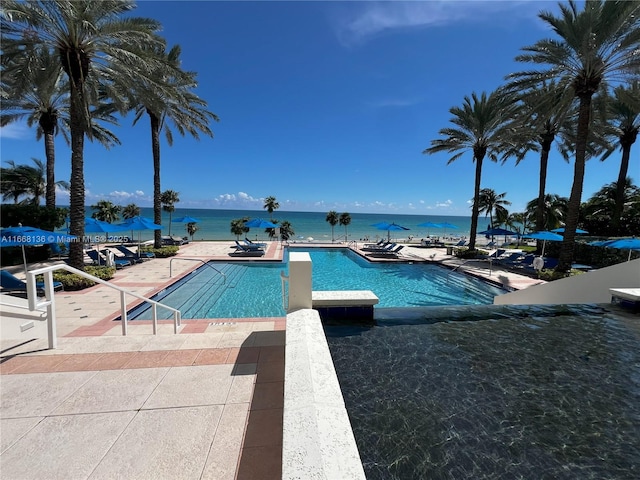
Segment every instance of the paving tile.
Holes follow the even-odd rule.
[[[280,363],[284,365],[285,354],[285,350],[284,346],[267,346],[265,347],[261,347],[260,352],[259,363],[264,363],[275,362]]]
[[[236,480],[280,480],[282,476],[282,447],[277,444],[272,446],[266,446],[243,448],[238,468]]]
[[[143,406],[144,409],[179,407],[180,406],[215,405],[224,404],[229,392],[232,382],[232,365],[205,365],[201,366],[181,367],[172,367]]]
[[[229,348],[214,348],[212,349],[203,349],[196,359],[194,363],[197,365],[217,365],[227,363],[227,359],[230,353],[231,349]]]
[[[51,355],[47,356],[39,356],[27,357],[31,360],[23,363],[12,370],[11,373],[42,373],[56,371],[57,366],[68,359],[70,355]]]
[[[263,362],[258,364],[257,368],[256,383],[279,382],[284,382],[284,377],[285,369],[284,362],[271,362],[267,363]]]
[[[161,366],[164,359],[168,353],[167,351],[141,351],[132,357],[124,366],[124,368],[149,368]]]
[[[123,368],[128,363],[137,355],[137,352],[108,352],[110,353],[105,353],[97,360],[92,364],[92,368],[97,371],[102,370],[115,370]]]
[[[228,332],[224,333],[217,347],[249,347],[253,346],[253,338],[255,334],[247,331],[245,332]]]
[[[16,442],[36,425],[46,417],[29,417],[27,418],[18,418],[0,419],[0,454]]]
[[[240,456],[248,412],[248,404],[226,404],[224,408],[204,469],[201,480],[234,480]]]
[[[3,479],[32,479],[63,480],[88,478],[91,473],[134,417],[136,412],[119,412],[88,415],[75,415],[48,417],[40,422],[0,456],[0,465]]]
[[[81,372],[63,372],[7,375],[2,377],[2,401],[0,405],[0,418],[15,418],[48,415],[93,376],[97,372],[83,371]]]
[[[285,331],[263,331],[261,332],[256,332],[253,334],[255,346],[285,346]]]
[[[253,396],[255,381],[255,375],[239,375],[233,377],[231,386],[225,403],[229,404],[244,403],[250,404]]]
[[[68,355],[68,358],[54,367],[53,371],[60,372],[72,372],[93,370],[93,364],[97,362],[103,354],[101,353],[85,353],[81,354]]]
[[[220,340],[224,334],[222,333],[205,333],[203,334],[186,334],[187,337],[182,347],[184,349],[193,349],[216,348],[218,345]]]
[[[251,405],[251,410],[282,408],[284,401],[284,382],[270,382],[268,383],[256,383],[254,390],[254,393]]]
[[[129,369],[100,371],[77,390],[53,411],[53,415],[75,414],[137,410],[141,408],[154,390],[170,369],[164,368]]]
[[[260,351],[259,347],[235,347],[230,349],[230,353],[227,359],[227,363],[257,363]]]
[[[251,410],[248,419],[243,448],[262,446],[282,445],[283,421],[283,409]]]
[[[88,479],[92,480],[120,478],[125,479],[199,479],[205,464],[223,409],[221,405],[206,406],[140,411],[131,422]]]
[[[162,366],[189,366],[194,364],[197,357],[201,354],[202,350],[196,349],[191,349],[187,350],[177,350],[169,351],[166,356],[162,361]]]

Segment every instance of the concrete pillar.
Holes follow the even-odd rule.
[[[312,263],[309,253],[305,252],[289,252],[289,306],[288,313],[302,309],[312,309]]]

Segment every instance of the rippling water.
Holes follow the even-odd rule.
[[[595,306],[525,307],[476,306],[413,310],[404,317],[395,308],[373,328],[326,327],[329,344],[361,456],[368,479],[633,479],[640,478],[640,317]]]

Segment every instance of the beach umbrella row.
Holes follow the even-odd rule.
[[[34,227],[20,225],[17,227],[11,227],[0,229],[0,247],[21,247],[25,272],[27,272],[27,264],[26,259],[25,246],[33,246],[57,243],[67,243],[76,240],[76,236],[44,230]]]

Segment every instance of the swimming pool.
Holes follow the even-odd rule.
[[[371,290],[380,298],[379,307],[399,307],[455,305],[491,304],[495,295],[506,293],[502,289],[470,276],[432,264],[371,263],[347,248],[296,248],[295,252],[306,251],[312,256],[313,290]],[[180,310],[184,319],[271,317],[278,317],[286,314],[282,304],[282,288],[280,272],[288,273],[288,264],[277,262],[272,263],[260,262],[229,263],[211,262],[215,269],[202,266],[177,283],[152,298]],[[151,319],[151,307],[145,306],[130,312],[129,319]],[[158,309],[158,318],[170,318],[171,313],[163,309]]]
[[[386,318],[378,318],[376,327],[324,326],[327,339],[364,469],[368,480],[477,479],[638,479],[640,460],[640,333],[637,316],[606,306],[488,306],[400,309]]]

